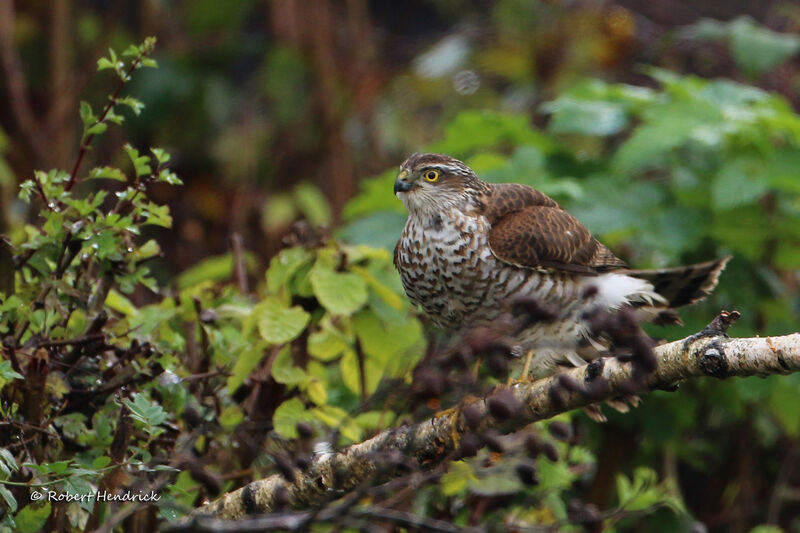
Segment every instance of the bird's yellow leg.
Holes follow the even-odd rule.
[[[479,375],[479,371],[482,363],[482,357],[478,357],[478,358],[472,372],[473,378],[477,381]]]
[[[529,373],[532,360],[534,354],[534,350],[527,350],[524,361],[522,370],[517,382],[522,382],[528,380]],[[510,376],[507,381],[507,386],[511,386],[515,381]]]
[[[532,349],[527,351],[525,358],[521,375],[521,379],[527,379],[534,352]]]
[[[461,403],[455,406],[442,411],[437,412],[434,416],[434,420],[439,420],[449,418],[451,426],[451,437],[454,449],[458,449],[460,442],[460,434],[458,430],[458,419],[461,413]]]

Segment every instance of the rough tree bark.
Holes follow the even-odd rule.
[[[419,423],[385,431],[366,441],[352,445],[338,452],[316,457],[308,471],[294,470],[294,483],[279,474],[254,482],[195,510],[189,520],[197,526],[209,515],[218,519],[233,520],[260,513],[270,513],[287,500],[292,509],[308,509],[332,496],[344,495],[365,482],[380,483],[409,471],[403,469],[387,467],[393,454],[426,470],[454,457],[458,438],[466,429],[462,408],[456,416],[438,416]],[[776,337],[731,339],[724,332],[738,314],[723,312],[703,331],[693,336],[656,347],[658,367],[644,378],[646,388],[674,390],[680,381],[695,377],[709,376],[719,378],[785,374],[800,371],[800,333]],[[485,398],[468,401],[469,408],[483,420],[477,431],[492,429],[505,433],[520,430],[529,424],[604,399],[609,399],[629,394],[634,372],[631,364],[614,358],[602,358],[582,367],[572,368],[557,375],[531,382],[519,382],[508,388],[499,389]],[[492,397],[501,392],[508,398],[510,391],[518,410],[510,417],[492,415]],[[565,381],[587,385],[605,381],[600,393],[593,396],[564,387]]]

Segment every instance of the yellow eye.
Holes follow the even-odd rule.
[[[424,176],[425,180],[432,183],[438,181],[439,177],[439,172],[435,170],[429,170],[424,173]]]

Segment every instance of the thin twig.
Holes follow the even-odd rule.
[[[242,237],[238,232],[232,234],[230,238],[232,253],[234,261],[234,274],[236,282],[240,292],[245,295],[249,293],[249,289],[246,266],[244,258],[244,251]]]
[[[120,92],[129,79],[131,74],[138,66],[141,61],[142,57],[136,57],[120,79],[120,80],[110,100],[97,122],[98,124],[104,122],[108,114],[117,102]],[[81,144],[78,156],[70,174],[70,178],[65,185],[64,191],[70,191],[77,181],[77,174],[83,159],[95,135],[96,134],[92,133],[86,137],[86,138]]]

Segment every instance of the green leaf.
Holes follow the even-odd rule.
[[[226,429],[232,429],[239,425],[244,419],[245,415],[241,408],[237,404],[232,404],[225,407],[220,414],[219,421],[221,426]]]
[[[257,345],[236,353],[235,363],[227,382],[227,387],[229,391],[234,392],[252,372],[258,365],[264,356],[263,346]],[[280,354],[285,351],[288,356],[288,345],[279,352],[278,359],[280,359]],[[273,373],[275,369],[275,365],[273,365]]]
[[[800,50],[800,37],[795,35],[775,32],[758,24],[750,17],[742,16],[731,22],[729,27],[732,51],[735,60],[745,73],[751,76],[757,76],[775,67],[796,53]]]
[[[310,223],[315,226],[325,225],[329,225],[331,221],[331,211],[326,198],[317,187],[309,183],[302,183],[293,190],[295,200],[301,212]]]
[[[80,101],[79,113],[85,129],[87,128],[92,124],[97,123],[97,118],[94,114],[91,105],[85,101]]]
[[[592,101],[580,100],[569,97],[562,97],[546,105],[544,109],[552,114],[552,119],[548,126],[549,130],[555,133],[570,133],[601,136],[606,135],[612,135],[619,132],[627,126],[627,115],[623,104],[607,101]]]
[[[13,370],[11,362],[7,360],[2,360],[4,361],[0,361],[0,380],[2,380],[3,384],[6,382],[17,379],[24,379],[24,376]]]
[[[356,217],[349,214],[361,210],[365,211],[375,207],[374,203],[364,201],[361,207],[355,203],[348,203],[345,210],[345,217],[350,221],[340,228],[336,233],[337,238],[350,244],[360,244],[390,249],[395,245],[407,219],[407,213],[391,210],[383,210]],[[398,207],[402,210],[402,204],[398,203]],[[352,205],[350,211],[346,210]]]
[[[151,174],[151,168],[149,164],[150,157],[146,155],[140,155],[137,149],[128,143],[127,143],[122,147],[128,156],[135,170],[137,177]]]
[[[762,196],[768,189],[768,184],[761,174],[765,163],[755,158],[741,157],[726,163],[720,170],[712,182],[711,193],[712,207],[717,211],[729,209],[753,202]]]
[[[311,271],[310,279],[314,294],[321,304],[334,315],[350,315],[362,307],[367,301],[368,295],[367,286],[364,280],[356,274],[335,272],[325,267],[320,265],[319,261]]]
[[[65,436],[76,440],[87,431],[86,422],[86,416],[81,413],[71,413],[69,414],[57,417],[54,422],[58,428],[59,426]]]
[[[162,149],[153,147],[151,151],[160,165],[166,164],[170,159],[171,157],[169,153]]]
[[[268,298],[253,308],[253,312],[256,318],[259,332],[265,341],[275,344],[280,344],[288,342],[296,338],[304,330],[311,316],[299,306],[288,308],[275,298]]]
[[[35,533],[43,530],[45,524],[51,512],[51,505],[50,501],[46,501],[40,505],[29,504],[17,513],[14,518],[16,525],[16,531],[20,533]]]
[[[402,297],[383,284],[365,268],[353,266],[349,269],[363,278],[369,287],[371,289],[388,305],[394,309],[398,310],[404,308],[404,301]]]
[[[139,57],[142,53],[139,46],[131,44],[121,53],[122,56],[127,57]]]
[[[273,418],[273,425],[276,432],[281,436],[288,439],[294,439],[298,437],[296,425],[300,422],[312,422],[314,419],[313,415],[306,410],[302,402],[299,398],[292,398],[282,403],[275,411]]]
[[[233,271],[233,258],[232,254],[228,253],[223,255],[213,256],[205,259],[199,262],[179,275],[177,281],[178,288],[182,290],[192,287],[204,282],[215,282],[224,281],[230,279]]]
[[[171,228],[172,224],[172,219],[170,214],[168,205],[159,205],[149,201],[144,212],[146,216],[145,224],[155,225],[167,228]]]
[[[6,504],[9,508],[11,512],[16,512],[18,505],[17,501],[13,495],[6,487],[6,486],[0,483],[0,496],[4,500]]]
[[[110,289],[107,295],[105,302],[106,306],[127,316],[131,317],[139,315],[139,311],[136,307],[130,300],[114,289]]]
[[[304,383],[309,379],[305,371],[301,368],[295,366],[277,367],[277,368],[273,366],[271,374],[274,380],[278,383],[286,385],[293,386]]]
[[[18,471],[18,466],[15,459],[13,455],[8,449],[4,448],[0,448],[0,461],[6,468],[8,472],[14,471],[14,472]]]
[[[312,256],[310,252],[301,247],[294,247],[285,249],[273,257],[266,275],[267,289],[272,293],[276,293],[282,288],[288,285],[291,278],[300,268],[311,260]]]
[[[488,475],[483,475],[477,480],[470,481],[468,485],[470,492],[476,494],[486,496],[493,496],[519,493],[523,489],[523,485],[518,476],[508,474],[508,472],[502,471],[500,472],[494,472]]]
[[[97,167],[91,170],[88,175],[88,179],[98,179],[105,178],[123,182],[127,182],[127,176],[119,169],[114,167],[107,166],[103,167]]]
[[[573,482],[577,476],[571,471],[567,461],[561,460],[553,462],[545,458],[540,458],[537,462],[537,470],[539,477],[539,482],[538,489],[544,491],[552,489],[559,489],[568,488]]]
[[[323,362],[335,360],[349,345],[343,334],[334,329],[330,326],[314,332],[309,335],[307,343],[307,348],[310,355]]]
[[[145,106],[142,102],[135,98],[130,96],[125,96],[117,98],[117,104],[125,105],[130,108],[135,115],[140,115],[141,111]]]
[[[99,470],[104,468],[110,464],[111,458],[107,456],[99,456],[94,459],[92,464],[93,468]]]
[[[103,122],[98,122],[87,129],[86,132],[87,135],[95,135],[104,133],[107,129],[107,124]]]
[[[327,401],[327,391],[323,382],[318,379],[314,378],[309,380],[306,389],[306,393],[311,401],[315,404],[319,406],[325,405]]]
[[[116,65],[107,58],[103,57],[97,60],[97,71],[108,69],[116,69]]]
[[[341,408],[330,405],[323,405],[312,409],[313,414],[316,415],[317,419],[331,428],[340,428],[347,420],[349,418],[347,412]]]
[[[782,528],[772,525],[761,524],[751,529],[749,533],[786,533]]]
[[[166,421],[168,416],[162,406],[155,402],[152,402],[142,394],[137,394],[133,401],[127,400],[122,401],[128,408],[132,417],[149,426],[157,426]]]
[[[447,472],[442,477],[440,483],[442,493],[446,496],[453,496],[464,493],[470,483],[479,481],[471,465],[463,461],[453,461],[450,465]]]
[[[340,360],[339,365],[343,383],[353,393],[358,396],[362,396],[361,371],[357,355],[355,351],[348,348],[344,352]],[[383,365],[370,358],[365,358],[363,362],[364,364],[364,375],[367,390],[365,394],[370,395],[374,393],[384,373]]]

